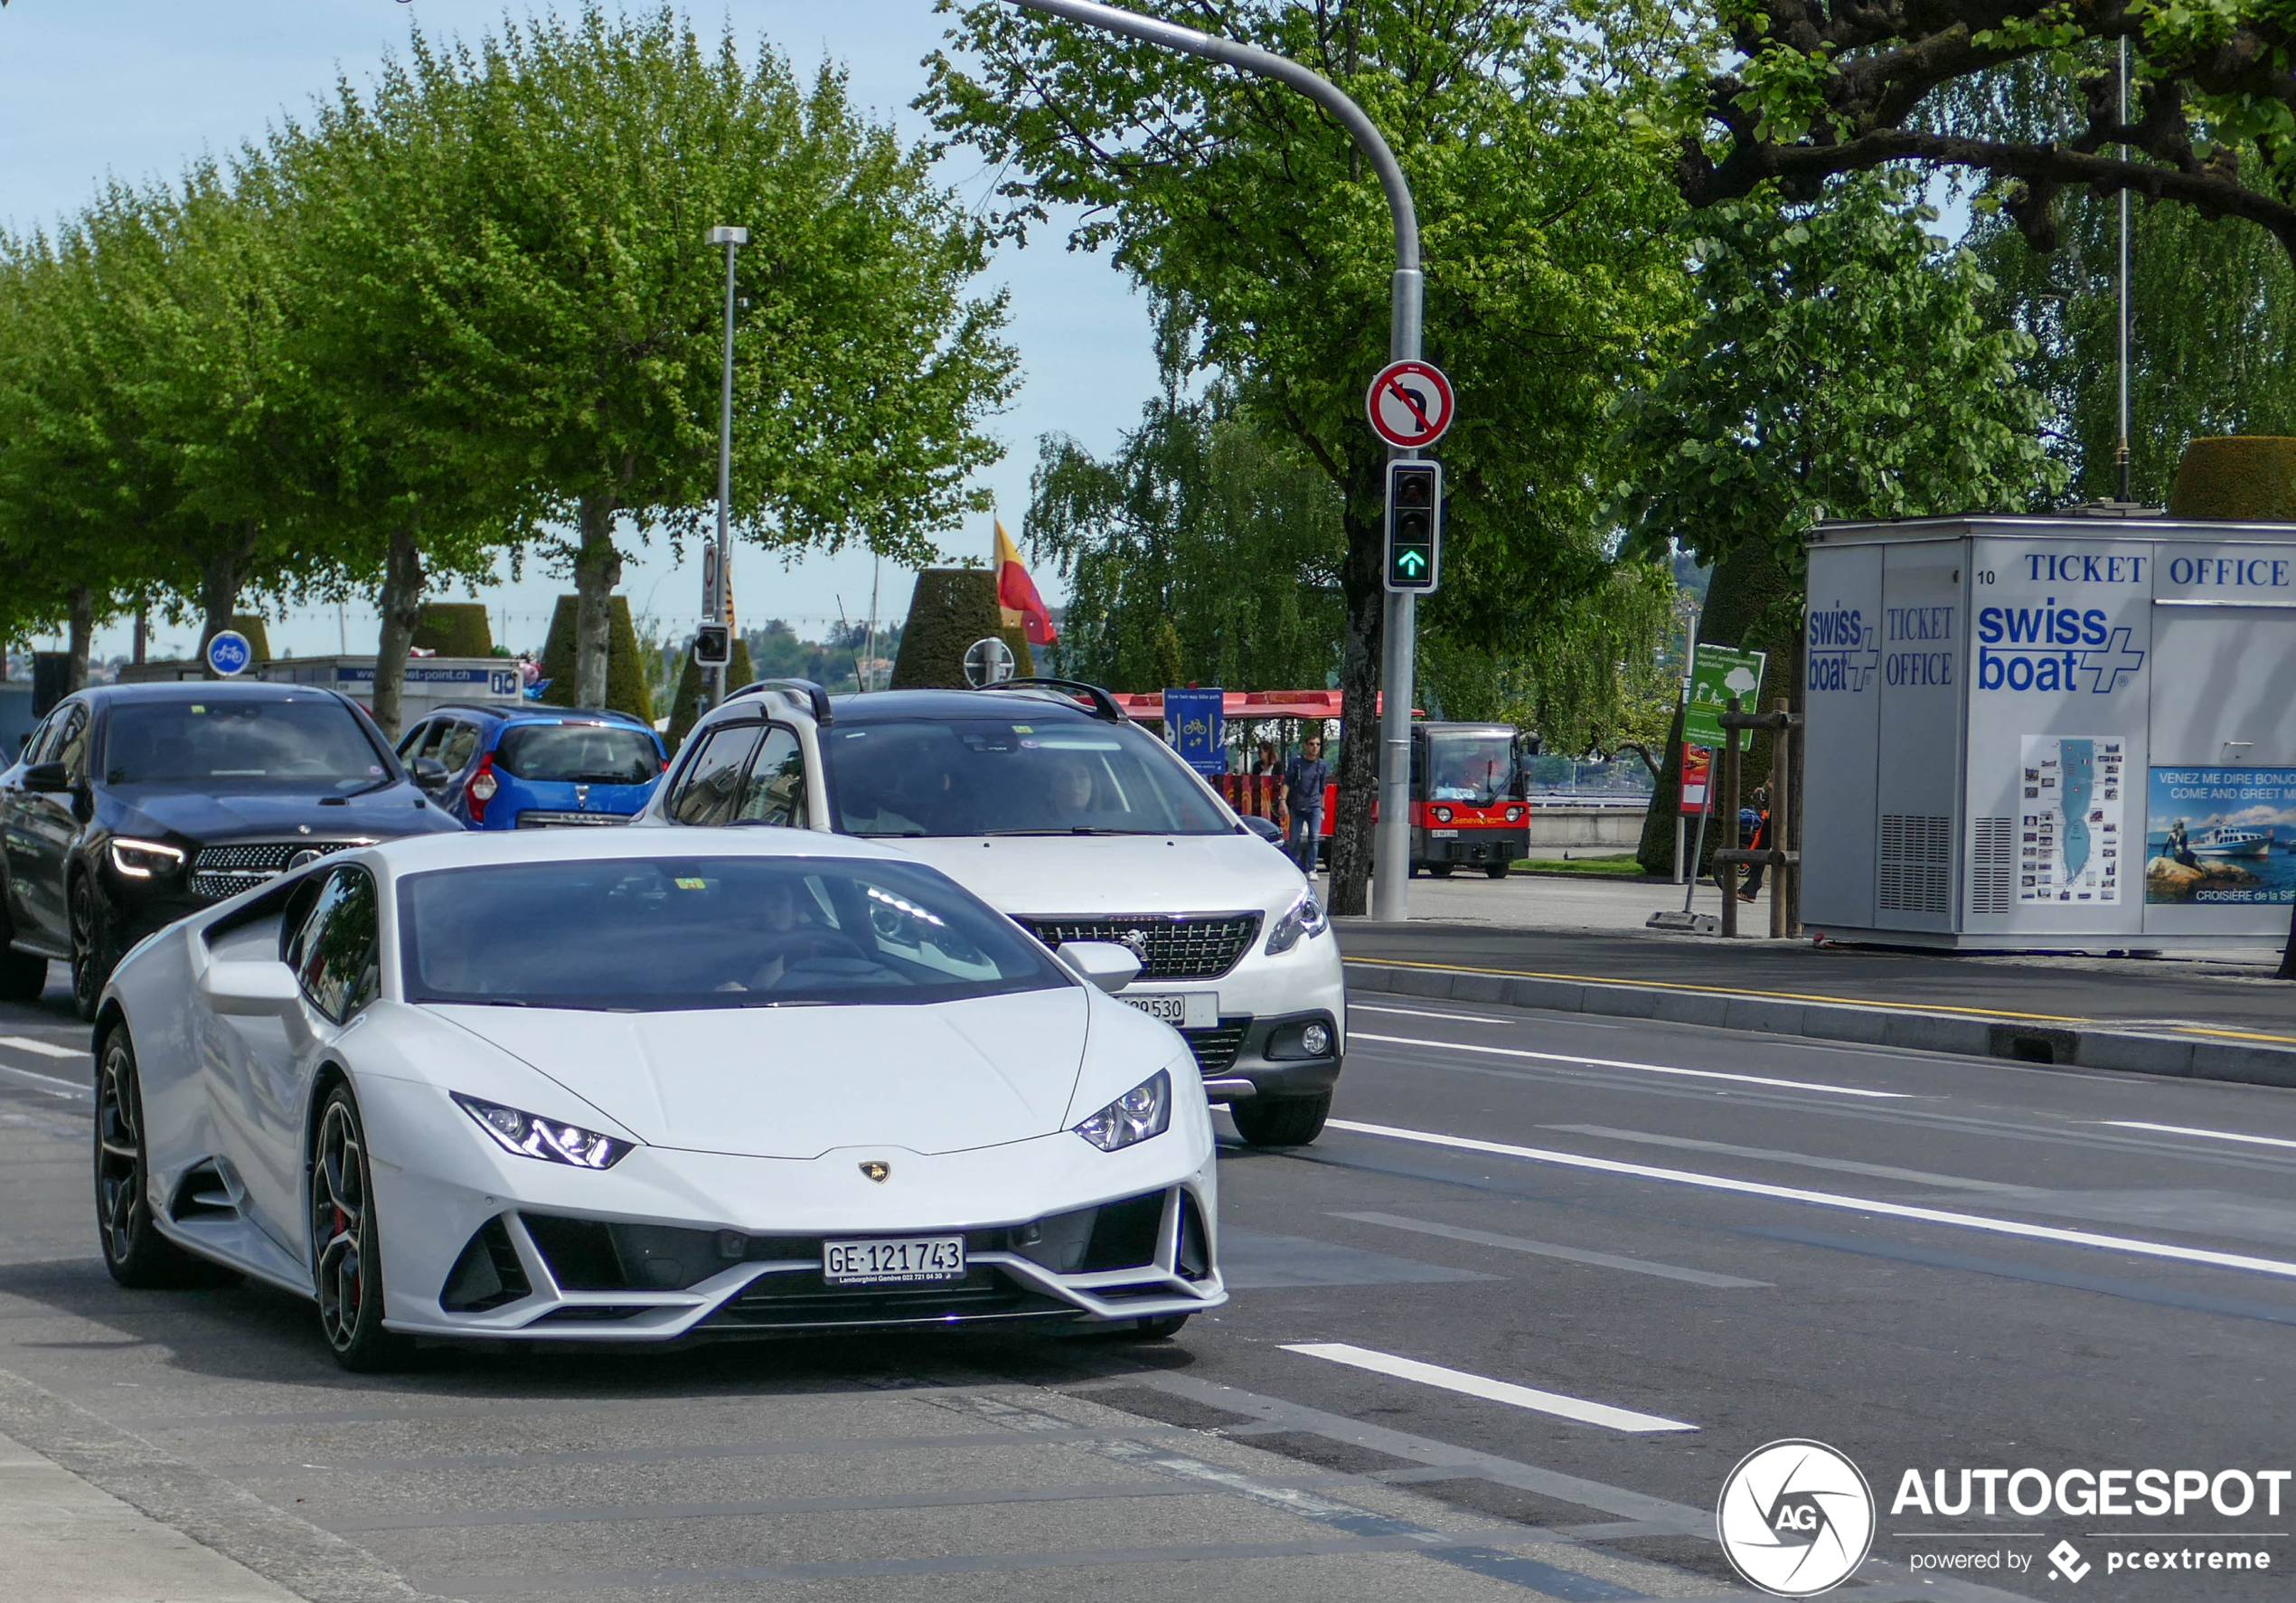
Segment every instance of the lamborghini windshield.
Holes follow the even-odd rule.
[[[701,856],[468,865],[408,877],[400,887],[404,995],[409,1002],[638,1012],[792,1004],[932,1003],[1051,988],[1068,983],[1045,949],[936,871],[917,864],[796,857]]]

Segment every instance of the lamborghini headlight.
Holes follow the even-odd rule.
[[[633,1143],[456,1093],[449,1094],[503,1150],[530,1157],[594,1170],[609,1168],[633,1149]]]
[[[1329,927],[1326,916],[1312,892],[1303,892],[1274,925],[1265,947],[1266,955],[1277,956],[1288,951],[1303,938],[1320,935]]]
[[[1169,1127],[1172,1109],[1171,1080],[1168,1071],[1161,1071],[1075,1127],[1075,1132],[1105,1152],[1114,1152],[1163,1133]]]

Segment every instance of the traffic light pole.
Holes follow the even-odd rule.
[[[1269,52],[1089,0],[1008,0],[1020,7],[1145,42],[1283,82],[1315,100],[1346,128],[1381,182],[1392,215],[1397,264],[1392,281],[1390,360],[1417,360],[1422,354],[1424,288],[1416,210],[1407,180],[1389,146],[1368,115],[1335,85],[1303,64]],[[1379,811],[1375,837],[1372,917],[1377,921],[1402,922],[1407,916],[1410,835],[1409,743],[1415,658],[1416,596],[1390,593],[1386,598],[1379,757]],[[1390,458],[1413,458],[1416,451],[1391,448]]]

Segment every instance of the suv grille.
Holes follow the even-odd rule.
[[[1199,1063],[1200,1071],[1208,1079],[1226,1072],[1236,1061],[1252,1021],[1247,1016],[1223,1019],[1219,1026],[1181,1031]]]
[[[1017,920],[1050,948],[1069,941],[1109,942],[1129,947],[1143,958],[1143,977],[1155,979],[1211,979],[1224,975],[1233,968],[1257,935],[1262,915],[1254,913],[1199,916],[1133,915],[1077,919],[1021,917]]]
[[[278,876],[287,869],[296,856],[306,852],[322,856],[374,843],[363,840],[324,842],[301,840],[286,842],[241,844],[202,849],[193,860],[191,880],[193,893],[212,901],[224,900]]]

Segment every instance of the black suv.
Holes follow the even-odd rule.
[[[89,688],[62,701],[29,739],[18,761],[0,777],[0,999],[34,1000],[43,988],[49,958],[69,960],[76,1009],[90,1020],[112,967],[134,943],[173,920],[246,890],[318,855],[399,835],[457,830],[462,826],[422,796],[365,712],[332,690],[253,683],[169,683]]]

